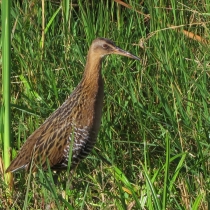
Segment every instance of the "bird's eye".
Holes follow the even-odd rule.
[[[103,44],[102,46],[104,49],[108,49],[109,46],[107,44]]]

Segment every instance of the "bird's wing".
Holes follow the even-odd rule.
[[[6,172],[10,172],[8,171],[14,172],[19,170],[23,168],[26,168],[28,164],[30,161],[31,156],[31,152],[33,149],[35,144],[39,137],[39,132],[35,131],[35,132],[31,134],[20,150],[16,158],[12,161],[10,165],[7,169]],[[29,141],[27,140],[30,139]]]
[[[47,169],[47,160],[48,162],[50,167],[52,167],[62,161],[64,154],[64,150],[67,144],[68,139],[70,135],[72,128],[70,124],[69,126],[69,122],[65,122],[67,123],[61,125],[56,122],[47,127],[49,128],[43,130],[38,140],[35,145],[33,154],[31,157],[31,162],[35,163],[32,167],[32,171],[34,171],[36,167],[36,165],[35,164],[39,164],[43,169]]]
[[[18,154],[16,158],[12,161],[10,165],[5,172],[14,172],[20,170],[20,169],[29,167],[31,161],[32,155],[35,164],[41,158],[47,157],[49,160],[51,165],[61,158],[62,154],[62,149],[64,149],[64,143],[67,139],[69,134],[71,131],[71,126],[69,126],[70,122],[68,122],[69,118],[67,120],[66,114],[70,114],[65,112],[66,110],[62,107],[64,104],[56,110],[40,127],[31,134],[23,145]],[[42,162],[46,160],[46,158],[41,161]],[[55,147],[55,149],[51,148]],[[49,153],[52,152],[52,154]]]
[[[73,126],[72,118],[72,114],[74,114],[81,103],[76,96],[76,99],[73,94],[76,94],[75,90],[71,95],[68,100],[67,100],[48,118],[46,120],[39,128],[30,135],[20,150],[16,158],[12,161],[10,165],[7,169],[6,172],[12,171],[13,172],[23,168],[29,168],[32,162],[33,164],[32,171],[36,171],[36,164],[41,165],[45,170],[47,167],[47,159],[49,162],[49,166],[52,167],[59,164],[64,156],[65,151],[67,151],[66,147],[68,147],[67,141],[70,141],[72,136],[72,132],[75,132]],[[73,152],[75,152],[74,149],[77,149],[76,154],[79,154],[81,150],[87,142],[84,141],[78,148],[73,148]],[[75,140],[80,138],[77,133],[73,136],[75,136],[74,143],[78,142]]]

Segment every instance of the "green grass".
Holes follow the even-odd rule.
[[[45,35],[43,41],[41,2],[36,0],[27,1],[23,0],[21,4],[13,1],[11,10],[12,32],[12,51],[11,94],[13,145],[13,157],[27,138],[56,108],[62,104],[79,82],[82,76],[88,49],[93,39],[97,37],[104,37],[112,39],[120,47],[140,57],[140,62],[123,57],[113,55],[106,58],[103,63],[103,75],[105,82],[105,94],[102,123],[96,146],[92,153],[78,167],[73,177],[68,178],[66,173],[59,174],[56,186],[51,173],[41,171],[34,176],[19,172],[14,174],[15,184],[13,192],[9,191],[4,179],[0,178],[0,208],[7,209],[43,209],[50,205],[54,209],[194,209],[206,209],[210,207],[209,198],[210,185],[209,172],[210,112],[209,108],[210,98],[210,85],[209,46],[187,37],[180,30],[186,30],[209,40],[209,20],[210,8],[208,2],[187,1],[144,1],[144,5],[139,5],[139,1],[127,1],[134,9],[129,9],[120,5],[113,1],[87,1],[78,0],[69,6],[69,13],[65,1],[59,10],[59,4],[53,1],[45,1]],[[148,20],[136,11],[151,15]],[[170,28],[171,25],[180,26],[179,31]],[[142,40],[145,48],[139,47]],[[3,147],[0,141],[0,154]]]
[[[2,158],[4,161],[4,167],[8,167],[10,163],[10,156],[8,151],[10,151],[11,145],[11,106],[10,102],[11,94],[10,96],[11,91],[10,87],[11,81],[10,83],[11,75],[11,41],[10,36],[11,32],[10,23],[10,1],[2,1],[2,6],[1,4],[2,12],[1,16],[2,22],[2,34],[1,38],[2,48],[2,54],[1,52],[2,58],[2,93],[3,91],[2,97],[1,116],[2,122],[0,125],[1,131],[2,129],[0,140],[3,136],[4,142],[3,147]],[[7,183],[11,179],[11,175],[8,174],[4,176]]]

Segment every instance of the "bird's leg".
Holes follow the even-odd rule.
[[[72,169],[70,171],[68,175],[66,186],[66,190],[67,189],[73,190],[74,189],[73,184],[73,178],[79,164],[78,162],[75,167]]]

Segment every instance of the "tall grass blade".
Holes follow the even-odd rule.
[[[11,67],[11,51],[10,53],[11,47],[11,32],[10,11],[11,1],[6,0],[2,0],[1,8],[2,14],[2,38],[1,36],[2,42],[2,57],[3,87],[2,85],[3,93],[3,116],[4,130],[3,141],[4,149],[3,147],[4,165],[6,169],[9,166],[10,162],[10,156],[11,136],[11,109],[10,102],[11,98],[10,91],[11,83],[10,85]],[[5,180],[9,181],[11,175],[7,175]]]
[[[156,192],[155,188],[150,178],[148,173],[147,172],[145,167],[144,170],[145,171],[143,171],[146,178],[146,179],[148,186],[147,192],[148,194],[147,193],[148,198],[154,198],[151,200],[153,201],[148,203],[150,206],[149,210],[151,207],[152,209],[152,204],[154,201],[154,205],[155,209],[160,210],[162,209],[160,205],[159,199]]]
[[[170,143],[169,138],[168,134],[169,135],[167,131],[166,131],[165,135],[166,147],[166,157],[165,170],[164,183],[163,198],[162,205],[162,209],[166,209],[167,205],[168,190],[169,184],[169,174],[170,158]]]

